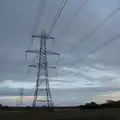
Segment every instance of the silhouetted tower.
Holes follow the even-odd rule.
[[[54,39],[55,38],[51,37],[50,36],[45,34],[45,31],[42,31],[41,35],[32,35],[33,38],[40,38],[40,49],[38,50],[27,50],[26,53],[34,53],[38,55],[38,59],[36,63],[34,64],[28,65],[28,67],[33,67],[38,69],[37,72],[37,77],[35,90],[33,102],[32,106],[34,107],[38,106],[36,104],[38,101],[42,107],[43,106],[52,107],[53,105],[52,98],[50,90],[48,75],[48,68],[55,68],[57,67],[48,65],[47,59],[47,55],[58,55],[59,57],[59,53],[51,52],[53,51],[48,51],[46,47],[46,40],[50,39]],[[39,99],[38,96],[44,96],[44,99]]]
[[[18,100],[17,101],[17,105],[15,106],[22,107],[23,107],[23,90],[25,89],[21,88],[20,91],[20,95]]]

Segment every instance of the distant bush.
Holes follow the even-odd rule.
[[[80,105],[80,109],[96,109],[100,108],[98,109],[105,108],[120,108],[120,101],[116,101],[108,100],[106,103],[102,104],[96,104],[95,102],[87,103],[84,105]]]
[[[2,106],[4,105],[0,104],[0,108],[4,107]]]
[[[92,103],[87,103],[84,105],[80,105],[80,108],[83,109],[93,109],[97,108],[95,109],[99,108],[99,105],[94,102],[90,102]]]

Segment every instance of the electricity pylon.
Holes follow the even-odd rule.
[[[35,107],[37,106],[36,103],[39,102],[43,105],[41,106],[53,107],[53,103],[51,94],[50,89],[48,75],[48,68],[53,68],[57,69],[55,68],[57,67],[48,65],[47,56],[48,55],[56,55],[60,56],[60,54],[55,52],[49,51],[47,50],[46,45],[46,40],[51,39],[55,40],[53,39],[55,38],[48,36],[50,35],[46,35],[45,31],[42,31],[41,35],[32,35],[33,38],[39,38],[40,40],[40,49],[38,50],[27,50],[26,53],[34,53],[38,55],[38,61],[34,64],[28,65],[28,68],[31,67],[39,69],[37,71],[37,77],[35,90],[33,102],[32,106]],[[42,100],[40,99],[39,101],[38,96],[42,97],[40,96],[42,95],[44,96],[44,100]],[[43,94],[38,94],[41,92]]]
[[[20,95],[18,100],[17,101],[16,106],[21,107],[23,107],[23,90],[25,89],[21,88],[20,91]]]

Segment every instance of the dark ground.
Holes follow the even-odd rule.
[[[20,109],[16,108],[18,109],[9,108],[9,109],[0,110],[0,120],[5,120],[9,119],[16,120],[49,120],[47,119],[52,120],[120,120],[120,108],[103,109],[84,110],[76,109],[72,108],[71,110],[71,108],[67,109],[59,108],[61,109],[57,108],[53,109],[55,110],[41,109],[39,108],[35,109],[31,108],[27,109]]]

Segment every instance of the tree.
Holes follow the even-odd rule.
[[[110,104],[116,102],[112,100],[107,100],[107,102],[105,103]]]
[[[4,107],[2,106],[4,105],[0,104],[0,108]]]

